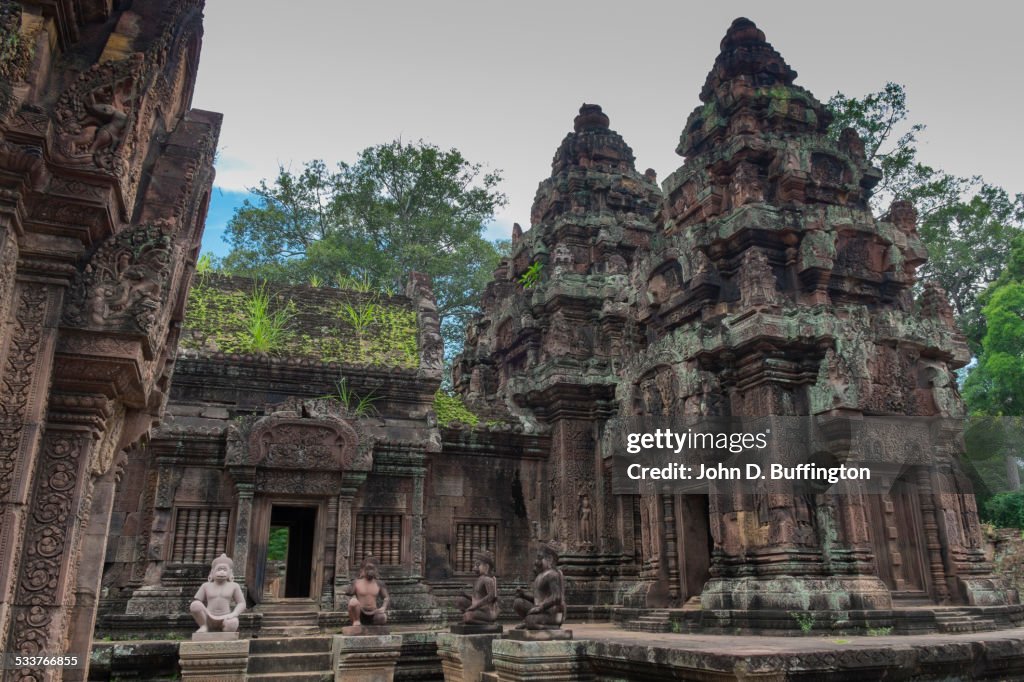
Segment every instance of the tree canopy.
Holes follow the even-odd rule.
[[[274,182],[263,181],[251,191],[258,199],[244,202],[229,222],[226,237],[232,248],[222,266],[231,273],[291,282],[341,283],[355,279],[386,289],[396,289],[411,270],[431,275],[447,346],[451,350],[460,338],[462,323],[474,311],[499,256],[500,246],[483,239],[482,230],[507,199],[498,189],[501,171],[485,172],[480,164],[469,163],[457,149],[445,150],[424,142],[406,143],[398,140],[364,149],[352,164],[340,163],[333,170],[322,160],[309,161],[298,174],[282,168]]]
[[[889,82],[879,91],[856,99],[837,92],[827,104],[834,117],[829,131],[836,139],[844,128],[852,127],[861,135],[869,162],[881,169],[882,178],[870,203],[877,215],[883,213],[894,199],[911,200],[919,214],[919,232],[929,252],[929,260],[918,273],[922,281],[935,281],[946,290],[960,326],[975,354],[979,353],[985,329],[978,295],[999,276],[1008,261],[1011,240],[1024,232],[1024,194],[1010,195],[1005,189],[986,183],[980,176],[960,177],[924,164],[917,159],[918,136],[926,129],[922,123],[910,123],[905,87]]]

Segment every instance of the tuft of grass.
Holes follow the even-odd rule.
[[[353,391],[348,384],[348,379],[342,375],[335,383],[335,393],[324,396],[322,397],[335,400],[341,403],[352,413],[357,416],[364,416],[376,413],[377,411],[374,403],[381,398],[372,391],[361,396]]]
[[[874,628],[868,628],[867,632],[868,636],[878,637],[879,636],[887,636],[891,634],[894,628],[890,626]]]
[[[253,291],[243,302],[244,322],[244,332],[239,340],[243,351],[255,353],[271,353],[281,349],[292,335],[287,326],[293,314],[291,304],[282,309],[271,311],[271,303],[272,297],[265,282],[255,284]]]

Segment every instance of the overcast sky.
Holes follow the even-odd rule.
[[[1024,41],[1020,36],[1024,4],[975,1],[956,3],[947,8],[898,2],[608,2],[604,0],[464,0],[268,3],[249,0],[207,0],[204,42],[193,106],[224,113],[215,195],[204,243],[208,249],[225,252],[219,234],[245,189],[276,174],[279,165],[299,169],[305,160],[352,161],[360,149],[397,138],[459,148],[469,160],[503,170],[509,202],[487,235],[507,238],[513,221],[528,227],[530,206],[538,183],[549,175],[552,156],[583,101],[600,104],[635,153],[639,171],[652,166],[662,180],[682,163],[673,151],[730,22],[739,15],[753,19],[798,75],[797,82],[824,101],[838,90],[855,97],[881,88],[887,80],[906,84],[912,120],[927,124],[919,154],[921,160],[960,175],[980,174],[1013,192],[1024,191],[1022,77]]]

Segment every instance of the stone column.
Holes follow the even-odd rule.
[[[236,483],[237,507],[235,530],[234,554],[233,558],[236,571],[235,576],[235,581],[242,585],[246,584],[246,573],[248,565],[249,547],[251,543],[250,530],[254,493],[254,483]]]
[[[92,507],[93,473],[102,467],[111,439],[116,446],[123,417],[111,419],[113,408],[104,396],[52,395],[36,471],[23,548],[17,573],[17,587],[10,631],[4,650],[55,655],[63,653],[88,657],[88,651],[65,650],[73,615],[68,605],[73,603],[83,539]],[[6,671],[4,679],[61,680],[61,670],[37,668],[26,677],[24,671]]]
[[[335,609],[344,610],[347,600],[345,592],[350,582],[349,567],[351,552],[352,513],[353,499],[352,495],[343,495],[338,498],[338,510],[334,588]]]
[[[411,515],[410,564],[409,576],[414,579],[420,579],[423,574],[423,548],[424,486],[425,470],[421,468],[413,477],[413,493]]]
[[[19,558],[22,553],[33,479],[37,465],[39,442],[49,390],[61,294],[60,290],[37,281],[15,280],[13,271],[19,255],[12,231],[7,231],[0,247],[0,331],[0,650],[14,651],[3,647],[11,630]]]
[[[119,463],[114,463],[93,486],[91,508],[82,544],[82,554],[77,575],[74,604],[71,610],[71,634],[68,652],[90,652],[100,594],[102,577],[112,511],[116,489],[120,476]],[[63,679],[67,682],[85,682],[87,675],[87,667],[66,670]]]

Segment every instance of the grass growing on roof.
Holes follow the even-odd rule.
[[[384,366],[414,368],[419,364],[416,311],[389,297],[352,292],[337,296],[329,295],[330,289],[279,288],[270,283],[261,290],[265,299],[257,301],[258,315],[253,316],[253,283],[211,274],[196,278],[190,292],[181,344],[182,348],[210,352],[239,353],[266,353],[279,356],[310,357],[324,362],[363,363]],[[268,330],[265,322],[253,323],[256,318],[279,321],[278,340],[269,344],[253,344],[254,330],[261,335]],[[350,314],[353,308],[368,308],[372,303],[373,315],[355,321]]]

